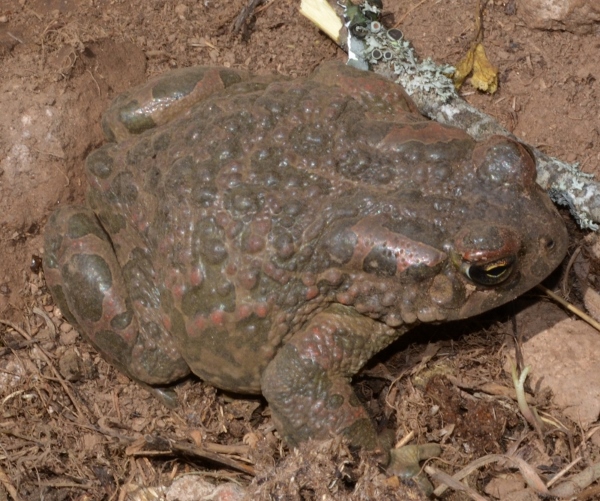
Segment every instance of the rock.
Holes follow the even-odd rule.
[[[531,386],[549,387],[554,395],[554,403],[561,409],[565,415],[575,423],[581,424],[584,428],[595,422],[600,414],[600,371],[598,371],[598,353],[600,353],[600,337],[595,329],[582,321],[569,318],[555,306],[547,303],[539,303],[518,314],[518,323],[539,322],[552,322],[551,326],[545,328],[541,325],[540,332],[523,343],[523,353],[525,365],[531,366]],[[562,318],[557,321],[558,313]]]
[[[550,30],[564,30],[578,34],[590,34],[600,32],[600,2],[596,0],[517,0],[517,14],[529,27]]]
[[[69,346],[74,344],[79,337],[79,333],[75,330],[68,323],[64,322],[60,327],[60,344],[64,346]],[[64,326],[70,327],[70,329],[63,329]]]
[[[598,270],[600,261],[600,239],[597,234],[591,233],[584,238],[584,244],[581,251],[577,256],[574,263],[573,270],[578,281],[577,285],[581,292],[585,307],[591,317],[600,322],[600,294],[597,290],[597,285],[600,281]]]
[[[216,486],[212,483],[197,475],[182,475],[174,480],[172,484],[167,491],[165,498],[169,501],[194,501],[202,499],[208,499],[216,501],[240,501],[244,498],[245,494],[244,490],[238,485],[231,482],[226,483]]]
[[[80,362],[80,357],[74,349],[69,349],[59,358],[59,371],[63,378],[71,382],[75,382],[81,379],[82,375],[82,370]]]
[[[525,488],[525,483],[522,477],[517,474],[509,474],[494,478],[487,484],[484,490],[485,493],[497,499],[505,499],[510,494],[514,492],[521,491]]]

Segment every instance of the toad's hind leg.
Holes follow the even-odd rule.
[[[189,368],[180,355],[172,338],[160,321],[160,304],[157,292],[150,290],[151,277],[143,275],[152,274],[151,265],[147,262],[142,263],[149,266],[126,266],[127,281],[118,262],[110,240],[93,213],[88,208],[72,206],[62,208],[54,212],[47,224],[45,236],[45,251],[43,263],[46,281],[55,300],[66,318],[78,327],[105,358],[123,372],[140,383],[148,385],[166,385],[189,374]],[[144,291],[143,295],[137,291],[133,302],[131,298],[127,285]]]
[[[250,74],[242,70],[217,67],[207,67],[199,66],[174,70],[150,79],[149,81],[118,96],[104,114],[102,124],[105,135],[110,141],[119,142],[132,135],[140,134],[146,130],[162,125],[181,115],[197,103],[233,85],[248,79]]]

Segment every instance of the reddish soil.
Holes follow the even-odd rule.
[[[32,256],[41,256],[43,228],[51,211],[58,205],[81,202],[84,194],[83,162],[86,155],[103,142],[100,114],[118,93],[154,75],[178,67],[207,64],[246,68],[257,73],[276,72],[292,76],[305,75],[323,60],[346,55],[298,13],[298,1],[273,0],[260,7],[239,35],[230,29],[246,2],[139,0],[4,0],[0,5],[0,311],[0,393],[2,400],[0,431],[0,498],[39,499],[126,499],[143,488],[168,485],[179,473],[201,470],[213,477],[235,479],[245,486],[255,477],[250,492],[263,499],[374,499],[409,499],[368,457],[359,457],[338,444],[294,454],[279,442],[263,400],[232,398],[198,381],[189,381],[177,390],[182,406],[170,411],[111,368],[64,321],[57,317],[38,266],[32,266]],[[585,434],[594,428],[593,420],[581,428],[562,414],[542,388],[535,388],[536,404],[563,424],[540,439],[521,416],[513,399],[480,389],[485,381],[508,388],[513,385],[503,367],[506,356],[514,358],[512,314],[535,300],[532,294],[521,302],[473,321],[442,329],[421,329],[374,361],[356,380],[358,392],[381,425],[396,424],[398,438],[414,431],[417,440],[444,442],[444,461],[437,466],[451,473],[484,454],[505,453],[515,446],[546,480],[571,461],[581,446],[586,451],[582,467],[599,460],[598,445]],[[563,160],[580,162],[584,171],[598,174],[600,162],[600,40],[597,36],[532,30],[525,26],[510,1],[491,0],[486,7],[484,44],[489,58],[500,70],[500,89],[493,97],[464,88],[464,97],[529,143]],[[442,63],[456,63],[467,51],[474,35],[476,0],[414,2],[385,2],[385,22],[389,27],[408,13],[401,27],[420,55]],[[584,279],[597,289],[598,253],[570,221],[573,248],[583,245]],[[469,477],[468,484],[479,492],[511,468],[503,465],[483,469]],[[518,324],[518,338],[528,338],[546,328],[531,315]],[[566,277],[564,289],[572,302],[580,302],[582,286]],[[443,499],[465,499],[464,494],[446,492]],[[238,466],[253,463],[254,475]],[[208,461],[202,452],[219,455]],[[300,458],[312,457],[311,467]],[[184,452],[185,443],[196,450]]]

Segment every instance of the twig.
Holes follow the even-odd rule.
[[[22,44],[25,44],[25,42],[20,38],[10,32],[6,31],[7,35],[12,38],[18,42]]]
[[[536,286],[536,287],[562,306],[576,315],[593,327],[600,332],[600,323],[570,303],[566,301],[561,297],[545,287],[541,285]]]
[[[246,445],[228,445],[213,443],[204,443],[203,447],[210,452],[213,452],[223,454],[234,454],[241,455],[248,454],[250,447]]]
[[[544,436],[542,432],[542,423],[534,408],[530,408],[525,396],[524,384],[530,370],[530,366],[526,366],[520,374],[517,374],[517,368],[512,364],[511,373],[513,382],[517,396],[517,403],[522,415],[535,430],[543,444]]]
[[[239,32],[241,28],[246,22],[254,13],[256,7],[260,5],[264,0],[250,0],[246,7],[244,7],[237,17],[232,27],[231,32],[235,34]]]
[[[532,467],[522,459],[516,456],[511,456],[504,454],[492,454],[476,459],[451,477],[456,480],[461,480],[475,470],[493,462],[508,461],[514,464],[520,471],[527,484],[539,494],[543,495],[548,494],[548,490],[542,480]],[[447,489],[447,485],[441,485],[434,490],[434,496],[440,497]]]
[[[562,498],[570,498],[592,483],[600,478],[600,462],[599,462],[574,475],[550,491],[550,495]]]
[[[169,442],[169,449],[162,451],[146,451],[142,450],[132,452],[131,455],[135,457],[149,457],[162,456],[166,454],[181,454],[200,458],[214,463],[223,465],[252,476],[256,475],[254,467],[235,460],[226,456],[208,451],[204,448],[174,443]]]
[[[63,488],[75,488],[87,490],[94,489],[95,487],[94,485],[80,484],[74,482],[58,481],[46,481],[39,484],[44,487]]]
[[[573,266],[575,261],[579,255],[581,251],[581,246],[578,246],[569,259],[569,260],[565,269],[561,283],[561,290],[564,297],[568,297],[569,292],[568,290],[568,280],[570,272]]]
[[[547,487],[549,488],[553,485],[559,480],[567,473],[577,464],[583,459],[582,457],[578,457],[566,466],[550,480],[547,483]]]
[[[57,381],[63,388],[75,408],[80,419],[83,419],[85,415],[79,405],[77,400],[73,394],[65,381],[60,375],[54,366],[44,349],[40,346],[37,346],[42,357],[54,375]],[[7,320],[0,319],[0,323],[8,326],[17,332],[27,340],[32,342],[32,337],[15,324]]]
[[[277,0],[271,0],[267,3],[266,3],[255,9],[255,13],[256,15],[266,10],[272,6],[276,1]]]
[[[414,436],[414,430],[411,430],[410,432],[397,442],[394,446],[395,449],[398,449],[402,447],[410,442]]]
[[[8,494],[12,497],[13,501],[22,501],[18,494],[16,489],[10,481],[8,477],[0,465],[0,482],[8,492]]]
[[[462,483],[454,477],[430,465],[426,465],[423,470],[436,481],[454,489],[456,491],[463,492],[472,499],[476,501],[486,501],[488,500],[469,487]]]

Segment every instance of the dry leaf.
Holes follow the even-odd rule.
[[[456,90],[460,88],[473,69],[475,49],[475,46],[472,46],[471,48],[463,58],[456,66],[456,69],[453,76],[453,80]]]
[[[475,53],[473,69],[473,74],[471,80],[471,84],[476,88],[484,92],[492,94],[496,92],[498,85],[498,69],[491,64],[486,55],[483,45],[480,43],[475,46]]]
[[[498,85],[498,79],[497,68],[492,65],[487,58],[484,47],[480,42],[473,45],[462,60],[457,64],[453,79],[456,88],[459,89],[471,72],[472,72],[471,84],[476,88],[482,91],[492,94],[496,92]]]

